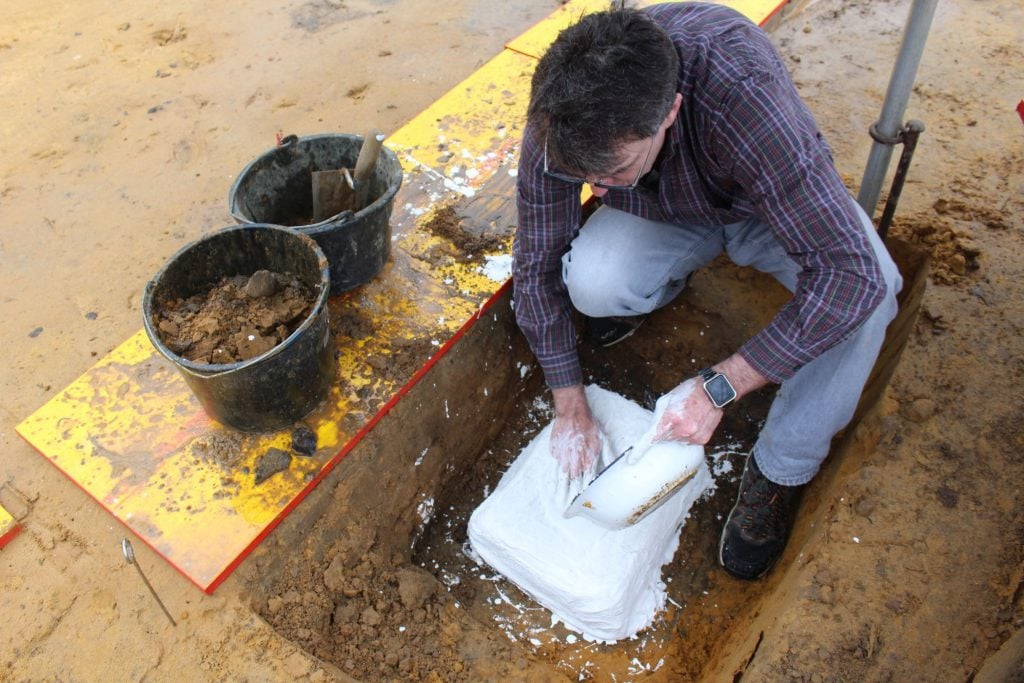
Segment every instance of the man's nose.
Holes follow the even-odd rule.
[[[588,184],[591,192],[593,196],[597,197],[601,197],[605,195],[608,191],[607,189],[599,187],[593,184]]]

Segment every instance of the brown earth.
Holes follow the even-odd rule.
[[[468,202],[462,200],[454,202],[435,205],[423,218],[419,224],[419,230],[440,238],[415,255],[416,258],[436,268],[442,268],[454,262],[469,263],[483,263],[489,253],[495,253],[507,250],[506,242],[507,235],[500,231],[493,230],[493,225],[475,225],[460,214]]]
[[[455,206],[449,205],[439,206],[424,222],[422,228],[434,235],[445,239],[450,242],[455,256],[462,260],[471,260],[482,261],[487,251],[499,251],[505,247],[505,235],[483,234],[477,234],[467,229]]]
[[[161,340],[171,351],[188,360],[208,364],[223,364],[249,360],[269,351],[283,341],[305,321],[316,300],[316,296],[295,277],[262,269],[249,276],[235,276],[222,279],[207,290],[187,298],[157,303],[153,316]]]
[[[549,627],[523,638],[523,629],[544,622],[519,595],[495,602],[500,582],[462,556],[459,525],[516,450],[548,418],[536,372],[519,382],[523,351],[508,361],[467,351],[462,360],[486,371],[459,378],[458,355],[438,366],[453,393],[426,386],[409,396],[338,469],[338,484],[326,480],[214,596],[205,596],[146,548],[137,548],[138,561],[180,625],[172,628],[119,553],[123,528],[16,436],[12,427],[140,326],[141,287],[181,244],[229,223],[225,198],[233,173],[273,142],[274,134],[397,128],[500,49],[501,43],[552,11],[558,2],[475,3],[345,2],[247,3],[244,9],[207,3],[138,3],[114,10],[98,4],[13,2],[0,29],[0,84],[8,96],[0,142],[0,251],[5,319],[1,337],[11,356],[0,377],[4,393],[0,502],[22,518],[23,533],[0,552],[0,680],[327,680],[345,675],[445,680],[586,678],[623,680],[876,681],[1012,680],[1020,675],[1024,533],[1021,493],[1024,245],[1024,126],[1013,110],[1020,98],[1024,11],[1017,0],[950,0],[939,5],[907,114],[926,123],[891,234],[926,248],[934,257],[921,315],[882,403],[845,439],[806,495],[793,541],[776,573],[752,585],[731,580],[713,565],[719,513],[735,491],[735,466],[684,532],[680,552],[665,573],[676,599],[646,637],[605,649],[569,641],[569,634]],[[857,187],[909,5],[907,0],[800,1],[772,31],[851,188]],[[587,355],[589,371],[639,401],[670,386],[659,347],[710,325],[740,335],[745,327],[709,306],[717,280],[696,277],[691,294],[615,355]],[[720,439],[742,444],[722,457],[737,464],[764,398],[749,402]],[[469,420],[495,402],[507,402],[508,426],[482,424],[478,434],[456,434],[447,414]],[[372,333],[373,320],[334,321],[355,336]],[[500,385],[491,372],[520,393],[506,398],[473,390]],[[379,461],[399,451],[407,469],[381,470]],[[733,282],[756,289],[759,281],[724,271]],[[430,350],[410,350],[409,373]],[[454,472],[444,453],[468,453]],[[1007,662],[995,679],[977,672]],[[695,343],[677,353],[718,351]]]

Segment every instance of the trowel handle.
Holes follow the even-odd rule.
[[[366,182],[372,173],[376,163],[385,136],[376,129],[371,129],[365,137],[358,156],[354,170],[354,179],[356,187]]]

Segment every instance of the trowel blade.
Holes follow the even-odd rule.
[[[345,210],[352,209],[355,193],[355,183],[348,168],[334,170],[312,171],[312,181],[313,221],[320,222]]]

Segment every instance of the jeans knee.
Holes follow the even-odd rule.
[[[619,314],[614,310],[616,293],[608,284],[610,280],[595,272],[584,269],[567,269],[564,274],[564,279],[570,299],[575,309],[587,316],[596,317],[605,317]]]
[[[893,316],[898,306],[897,299],[897,294],[901,291],[903,284],[903,280],[898,268],[890,255],[886,252],[879,260],[879,265],[882,272],[883,280],[886,290],[880,306],[891,311]]]

